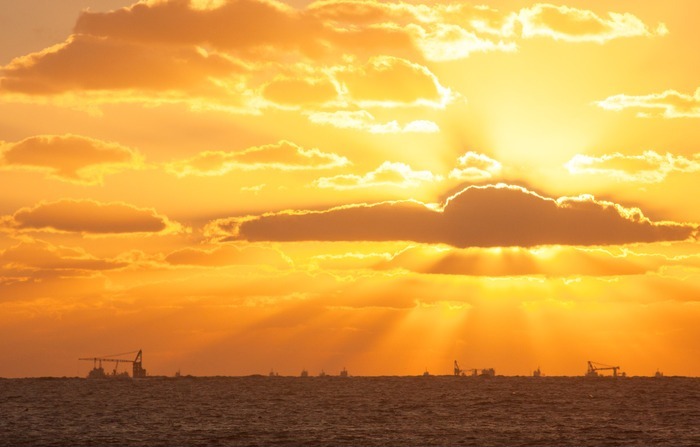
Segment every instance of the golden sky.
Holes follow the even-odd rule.
[[[482,2],[338,0],[276,2],[269,0],[0,0],[0,339],[0,377],[85,375],[90,366],[76,358],[141,349],[150,374],[241,375],[274,371],[290,375],[347,370],[356,375],[450,373],[454,358],[465,368],[495,368],[498,374],[524,375],[539,367],[547,375],[581,375],[588,360],[621,366],[630,375],[700,375],[700,253],[698,249],[700,158],[700,60],[698,56],[700,1],[569,0],[564,3],[488,0]]]

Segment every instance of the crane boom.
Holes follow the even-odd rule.
[[[594,362],[588,360],[588,369],[586,375],[588,377],[599,377],[598,371],[609,370],[613,370],[613,377],[617,377],[618,375],[619,366],[612,366]]]
[[[97,357],[91,357],[79,358],[80,361],[93,361],[93,371],[103,371],[97,374],[105,375],[102,366],[102,362],[111,362],[116,363],[115,368],[116,373],[116,367],[120,363],[133,363],[132,372],[132,377],[135,378],[146,377],[146,371],[142,366],[142,350],[139,350],[134,360],[113,358],[113,356]],[[125,354],[132,354],[137,351],[133,351]],[[125,355],[123,354],[117,354],[120,355]]]

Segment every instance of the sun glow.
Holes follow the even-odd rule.
[[[75,357],[142,347],[154,374],[236,375],[350,370],[352,374],[450,374],[455,359],[465,368],[495,368],[498,374],[529,375],[539,365],[547,375],[580,375],[588,358],[622,365],[629,374],[649,375],[662,364],[668,374],[698,375],[700,263],[697,247],[700,213],[695,192],[700,169],[699,87],[695,68],[697,31],[687,19],[700,11],[692,0],[671,7],[656,2],[531,4],[511,0],[485,3],[400,1],[110,0],[96,6],[78,0],[26,13],[9,7],[0,50],[0,318],[0,337],[16,341],[0,347],[0,356],[16,360],[0,366],[0,377],[73,375]]]

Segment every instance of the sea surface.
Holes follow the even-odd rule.
[[[115,445],[132,446],[191,445],[254,445],[363,446],[535,445],[580,446],[623,445],[700,446],[700,378],[542,378],[508,377],[482,378],[436,376],[430,377],[262,377],[158,378],[128,380],[44,379],[0,379],[0,445]]]

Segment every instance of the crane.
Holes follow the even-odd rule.
[[[117,370],[120,363],[132,363],[132,378],[142,378],[147,376],[146,370],[142,366],[142,350],[99,357],[80,358],[77,360],[86,361],[93,361],[93,370],[88,374],[88,378],[105,378],[109,377],[106,375],[102,366],[102,362],[110,362],[115,363],[115,367],[112,373],[111,377],[118,377]],[[120,358],[113,358],[116,357],[126,355],[136,353],[136,357],[132,360]]]
[[[470,376],[475,377],[479,375],[477,369],[462,369],[458,363],[456,359],[454,362],[454,368],[453,372],[454,376],[465,376],[467,372],[471,372]],[[493,369],[482,369],[482,376],[492,376],[495,374]]]
[[[585,377],[599,377],[598,371],[609,370],[613,370],[613,377],[618,377],[618,370],[621,368],[618,366],[612,366],[594,362],[588,360],[588,367]]]

